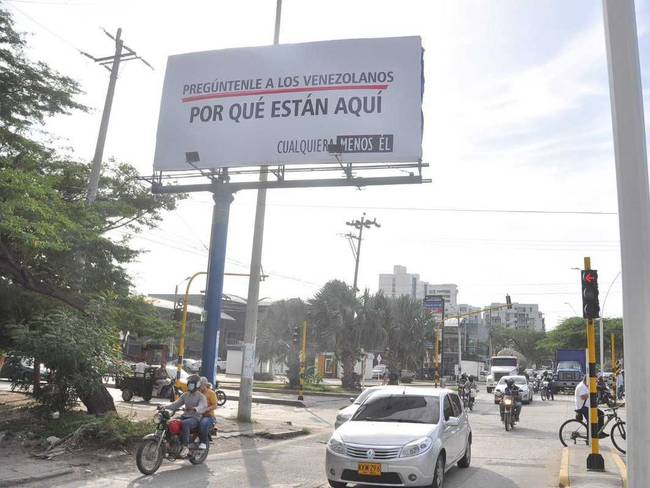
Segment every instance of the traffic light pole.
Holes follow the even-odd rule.
[[[586,318],[587,337],[589,382],[589,393],[590,401],[589,420],[590,424],[589,435],[591,451],[587,459],[587,469],[591,471],[604,471],[605,469],[603,456],[600,454],[598,430],[599,432],[597,409],[598,404],[597,393],[596,362],[596,350],[594,318]],[[590,317],[594,314],[588,309],[589,303],[584,303],[585,299],[593,301],[593,297],[586,296],[585,282],[592,286],[597,284],[597,280],[592,277],[597,276],[588,272],[591,270],[591,262],[589,257],[584,257],[584,272],[582,273],[583,291],[583,311],[586,317]],[[595,299],[597,300],[597,287]]]
[[[303,321],[302,334],[301,348],[300,357],[300,378],[300,388],[299,393],[298,400],[304,400],[304,390],[305,376],[306,354],[307,325],[307,320]]]

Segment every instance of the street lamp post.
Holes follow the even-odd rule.
[[[612,287],[617,279],[621,275],[621,271],[619,271],[610,284],[605,295],[601,309],[600,313],[599,324],[599,328],[600,364],[600,369],[601,373],[604,372],[604,326],[603,321],[605,306],[607,299]],[[612,372],[614,367],[614,364],[612,364]]]

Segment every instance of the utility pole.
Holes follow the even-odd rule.
[[[265,215],[266,195],[266,188],[259,188],[257,194],[256,209],[250,271],[250,275],[245,322],[244,341],[242,353],[242,367],[240,379],[240,392],[238,408],[238,421],[250,423],[255,360],[255,350],[259,303],[258,305]],[[281,21],[282,0],[276,0],[276,7],[275,26],[274,33],[274,45],[278,45]],[[268,168],[263,165],[260,169],[260,182],[266,182],[268,177]]]
[[[381,225],[374,218],[372,221],[365,218],[365,211],[360,219],[345,222],[347,226],[351,226],[358,230],[358,235],[346,234],[346,237],[351,240],[357,240],[357,245],[356,250],[352,247],[355,260],[355,268],[353,284],[353,290],[355,293],[359,291],[357,285],[361,246],[363,230],[364,228],[368,229],[374,226],[380,229]]]
[[[118,73],[121,62],[137,59],[141,61],[153,70],[151,65],[134,51],[124,44],[121,38],[121,29],[119,27],[115,36],[104,30],[105,34],[115,41],[115,53],[111,56],[101,57],[97,58],[87,53],[82,51],[81,54],[91,59],[100,65],[105,67],[110,73],[109,83],[106,96],[94,155],[92,163],[91,173],[88,184],[87,197],[87,203],[93,203],[96,199],[105,143]]]
[[[640,488],[646,486],[650,475],[650,466],[647,455],[647,447],[650,443],[650,398],[647,387],[647,379],[650,374],[650,363],[647,359],[647,352],[650,348],[650,331],[648,327],[650,314],[650,251],[647,246],[650,241],[650,203],[648,169],[638,41],[634,0],[604,0],[603,4],[616,168],[622,271],[624,333],[624,349],[626,357],[626,400],[628,435],[627,460],[629,488]]]

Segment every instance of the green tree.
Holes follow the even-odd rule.
[[[549,357],[553,357],[557,349],[585,349],[587,344],[585,320],[579,317],[572,317],[564,320],[554,329],[548,332],[546,338],[540,342],[539,349]],[[604,334],[605,364],[611,363],[610,354],[611,334],[614,334],[617,358],[621,358],[623,354],[623,322],[621,318],[609,318],[603,320]],[[595,326],[597,349],[599,342],[599,333],[598,320]]]
[[[133,167],[127,164],[112,162],[106,166],[99,183],[98,200],[92,205],[86,204],[86,187],[90,170],[89,165],[59,154],[45,143],[46,137],[40,135],[41,126],[47,117],[85,109],[73,99],[81,92],[76,82],[50,69],[45,63],[28,61],[24,53],[25,42],[14,29],[10,14],[0,9],[0,178],[0,298],[9,300],[0,307],[1,338],[5,347],[27,355],[20,341],[27,339],[38,360],[55,361],[47,352],[48,342],[45,336],[69,337],[70,325],[86,320],[90,324],[102,323],[111,328],[113,338],[123,328],[150,332],[167,328],[165,321],[156,320],[154,309],[138,298],[130,297],[131,282],[124,266],[139,255],[129,244],[132,235],[159,222],[164,211],[174,209],[177,197],[152,195]],[[95,374],[88,374],[88,382],[66,379],[90,411],[96,413],[114,410],[112,399]],[[113,357],[112,341],[98,341],[97,364],[101,365],[104,358]],[[78,356],[83,356],[84,341],[70,341]],[[51,362],[59,375],[68,376],[70,370]],[[75,367],[88,369],[92,364],[78,362]]]

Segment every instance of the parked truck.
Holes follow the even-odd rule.
[[[586,353],[584,349],[561,349],[556,351],[555,359],[554,386],[555,390],[574,390],[577,385],[582,379],[586,371]]]

